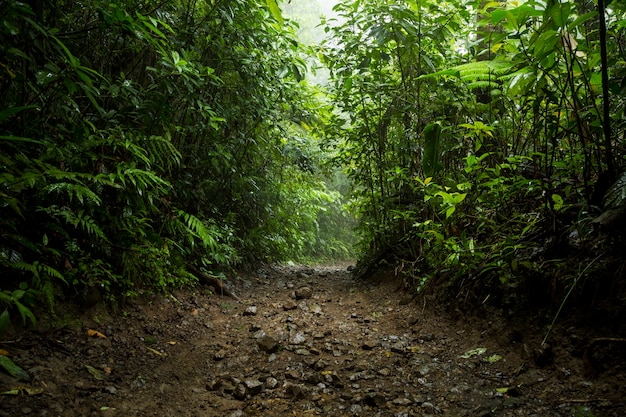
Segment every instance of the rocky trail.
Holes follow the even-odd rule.
[[[597,335],[564,326],[554,329],[551,347],[541,345],[544,333],[496,312],[468,315],[428,298],[410,299],[393,280],[355,281],[344,265],[317,267],[271,267],[231,280],[239,299],[211,294],[206,287],[165,296],[145,296],[131,302],[113,314],[100,305],[84,313],[81,318],[59,328],[41,329],[0,342],[0,347],[29,374],[21,380],[0,372],[0,417],[31,416],[317,416],[626,416],[626,386],[623,345],[608,341],[589,354],[600,358],[603,369],[590,369],[584,353]]]

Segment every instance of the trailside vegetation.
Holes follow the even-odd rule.
[[[83,297],[94,292],[113,302],[144,290],[166,290],[196,283],[205,274],[256,262],[349,257],[351,246],[339,237],[351,220],[343,208],[343,197],[331,184],[331,173],[321,165],[325,155],[318,145],[327,119],[334,117],[330,108],[305,81],[305,53],[293,36],[294,27],[284,19],[275,1],[170,0],[156,3],[141,1],[36,2],[32,4],[9,0],[0,4],[0,275],[0,331],[5,330],[12,315],[25,323],[36,321],[30,307],[38,304],[52,307],[59,297]]]
[[[376,0],[342,2],[335,8],[341,17],[326,24],[330,37],[319,51],[332,74],[331,92],[345,122],[343,139],[328,144],[337,148],[336,162],[345,168],[356,189],[352,205],[359,219],[360,256],[359,273],[365,275],[382,264],[402,275],[409,286],[419,291],[433,285],[446,284],[460,297],[476,305],[489,299],[507,303],[511,297],[544,305],[567,297],[576,285],[587,300],[609,295],[611,309],[624,311],[624,286],[615,285],[624,279],[624,177],[616,183],[626,163],[624,111],[626,66],[626,8],[622,2],[568,1],[484,1]]]

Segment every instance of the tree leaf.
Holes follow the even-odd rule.
[[[267,5],[270,11],[274,18],[281,26],[284,25],[284,19],[282,15],[282,13],[276,1],[277,0],[266,0]]]
[[[6,370],[10,375],[19,379],[23,381],[30,381],[31,379],[29,375],[21,368],[14,363],[11,359],[6,356],[0,356],[0,366]]]

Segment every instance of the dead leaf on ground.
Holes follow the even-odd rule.
[[[8,356],[9,352],[8,354],[8,351],[1,349],[0,350],[0,355],[3,356]]]
[[[100,332],[92,329],[88,329],[87,331],[87,335],[90,337],[93,337],[106,338],[106,336]]]
[[[155,354],[159,356],[167,356],[167,354],[162,352],[160,352],[152,348],[148,347],[146,347],[148,350]]]
[[[86,367],[89,372],[94,378],[98,380],[102,380],[104,379],[102,375],[101,371],[89,365],[86,365]]]
[[[10,390],[0,393],[2,395],[23,395],[25,394],[30,396],[42,394],[44,392],[44,388],[35,388],[24,386],[18,386],[16,387],[12,387]]]

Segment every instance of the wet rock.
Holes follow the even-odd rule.
[[[324,361],[325,360],[320,359],[313,364],[313,369],[320,371],[324,370],[329,366],[328,362]]]
[[[380,344],[378,341],[374,341],[368,340],[370,341],[365,341],[361,346],[362,349],[368,351],[380,346]]]
[[[287,379],[296,380],[300,380],[302,376],[302,375],[298,370],[292,369],[291,370],[287,370],[285,373],[285,378]]]
[[[263,383],[257,380],[245,380],[247,381],[240,382],[235,388],[233,392],[233,396],[237,399],[242,400],[246,398],[246,397],[250,397],[254,396],[258,394],[262,391],[263,387]]]
[[[406,406],[412,404],[412,400],[408,398],[397,398],[393,400],[392,403],[397,406]]]
[[[256,316],[257,314],[257,307],[255,306],[250,306],[246,308],[243,313],[244,316]]]
[[[306,338],[305,338],[303,333],[299,332],[292,337],[291,344],[298,345],[300,345],[306,342]]]
[[[297,308],[297,304],[293,301],[292,300],[288,300],[283,304],[283,308],[285,311],[289,311],[294,310]]]
[[[320,306],[316,304],[312,304],[310,308],[310,312],[314,314],[321,315],[322,313],[322,311],[321,306]]]
[[[373,392],[375,393],[367,393],[364,398],[364,403],[370,406],[380,408],[384,406],[386,402],[386,398],[383,394],[378,392]]]
[[[252,336],[255,339],[259,339],[263,338],[266,334],[264,330],[260,329],[256,331],[255,331]]]
[[[225,350],[220,350],[214,354],[213,358],[215,361],[219,361],[224,360],[227,354]]]
[[[430,342],[435,340],[435,336],[434,335],[430,333],[426,333],[419,336],[419,339],[425,342]]]
[[[310,384],[315,385],[322,383],[323,379],[321,374],[316,372],[317,373],[312,373],[312,374],[308,376],[306,381]]]
[[[236,399],[241,400],[245,399],[246,393],[246,389],[244,385],[240,383],[235,388],[233,392],[233,395]]]
[[[307,394],[303,387],[300,386],[295,384],[287,384],[285,388],[285,394],[286,398],[290,398],[294,400],[301,400],[306,398]]]
[[[275,389],[278,385],[278,381],[276,378],[272,377],[268,377],[265,381],[264,385],[266,389]]]
[[[258,344],[259,349],[267,353],[273,353],[277,351],[279,346],[278,342],[274,337],[267,335],[266,335],[259,339]]]
[[[312,297],[312,291],[310,287],[304,287],[300,288],[295,291],[295,299],[297,300],[308,299]]]
[[[260,381],[255,379],[253,380],[247,380],[243,382],[243,384],[246,388],[246,392],[250,395],[255,395],[259,394],[262,390],[264,384]]]
[[[215,380],[208,381],[205,387],[207,391],[217,391],[221,388],[222,384],[222,381],[219,379],[213,379]]]
[[[396,342],[390,346],[390,350],[395,353],[404,353],[405,351],[405,346],[403,342]]]
[[[363,410],[361,406],[358,404],[352,404],[350,408],[350,413],[354,415],[359,415],[361,414]]]

